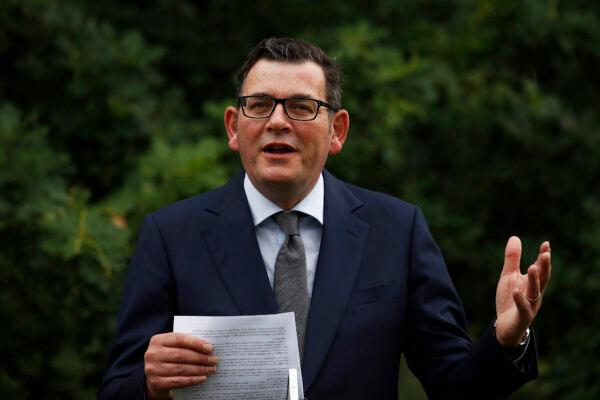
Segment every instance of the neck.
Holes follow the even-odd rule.
[[[307,196],[314,187],[318,180],[319,176],[302,186],[292,183],[281,183],[261,184],[255,181],[249,176],[252,183],[261,194],[286,211],[290,210]]]

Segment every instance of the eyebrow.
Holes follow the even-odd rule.
[[[313,99],[317,98],[305,93],[294,93],[290,96],[285,98],[303,98]],[[275,97],[271,95],[271,94],[263,92],[255,92],[257,93],[252,93],[248,95],[250,96],[258,96]]]

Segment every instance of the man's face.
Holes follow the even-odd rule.
[[[264,193],[276,190],[306,195],[314,185],[325,164],[328,154],[334,154],[340,151],[348,128],[346,111],[342,110],[332,118],[328,115],[328,108],[321,107],[315,120],[307,121],[296,121],[288,118],[282,104],[278,104],[270,117],[261,119],[247,118],[240,109],[228,108],[225,113],[225,122],[229,137],[229,145],[232,150],[239,151],[243,165],[249,177],[255,186]],[[321,100],[325,100],[325,78],[322,68],[314,62],[307,62],[300,64],[284,63],[265,60],[259,60],[250,70],[245,81],[242,95],[265,95],[277,98],[303,97]],[[338,121],[340,112],[344,117],[345,123]]]

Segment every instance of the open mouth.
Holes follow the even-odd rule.
[[[285,154],[295,152],[295,149],[291,146],[284,143],[272,143],[274,144],[269,144],[264,147],[262,151],[272,154]]]

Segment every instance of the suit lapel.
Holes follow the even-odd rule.
[[[306,392],[312,383],[327,355],[345,311],[358,273],[369,228],[368,224],[354,216],[352,212],[363,205],[337,178],[324,171],[325,185],[324,226],[312,296],[303,364],[303,381]],[[243,173],[231,180],[205,210],[216,216],[215,224],[202,233],[222,278],[241,315],[256,315],[277,313],[278,309],[261,256],[249,207],[243,188]]]
[[[233,178],[223,189],[220,196],[216,196],[212,204],[205,210],[217,216],[216,222],[203,235],[222,278],[241,315],[256,315],[276,313],[278,309],[275,300],[266,272],[264,264],[257,241],[254,225],[248,203],[243,188],[243,173]]]
[[[346,309],[358,273],[369,228],[368,224],[354,216],[352,212],[363,205],[342,183],[324,170],[325,186],[325,199],[323,232],[312,295],[303,363],[303,381],[306,392],[312,383],[326,357]]]

